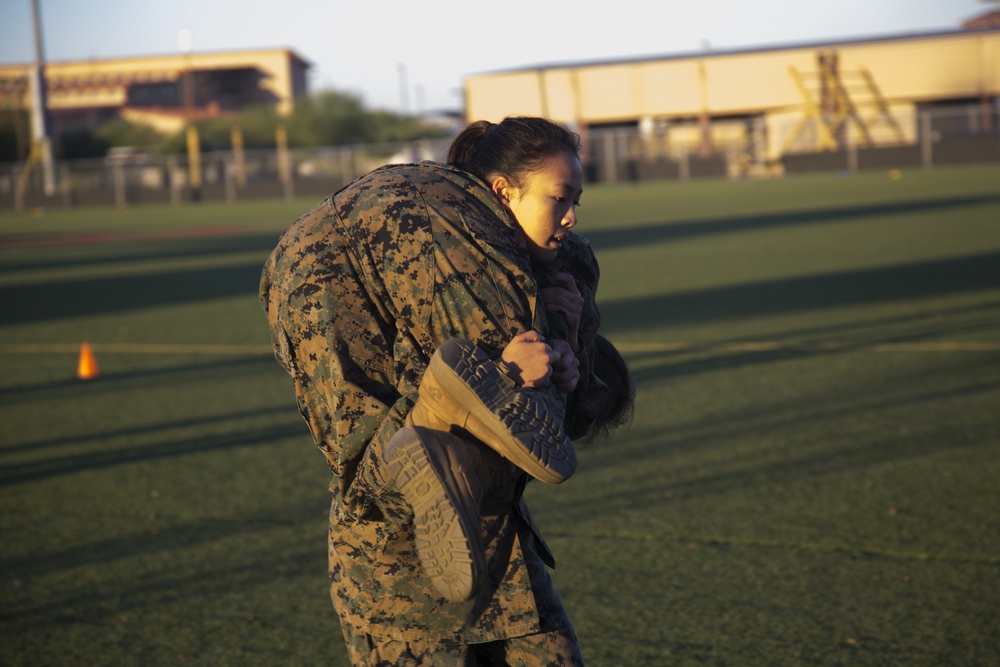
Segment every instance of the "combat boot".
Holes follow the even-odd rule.
[[[505,462],[494,452],[475,442],[465,441],[456,435],[419,427],[403,426],[386,444],[383,455],[389,473],[402,497],[413,510],[416,549],[424,572],[441,595],[452,602],[461,602],[474,596],[484,584],[487,576],[487,563],[480,536],[480,507],[489,491],[503,486]]]
[[[502,373],[488,355],[468,340],[450,339],[441,344],[432,357],[419,387],[419,398],[408,419],[408,423],[444,431],[459,428],[484,443],[530,475],[544,482],[557,484],[566,480],[574,473],[577,462],[574,445],[564,430],[565,401],[556,394],[556,389],[540,390],[518,388],[512,380]]]

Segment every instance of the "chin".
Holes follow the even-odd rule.
[[[532,259],[538,262],[545,263],[550,263],[556,260],[559,251],[556,249],[539,248],[531,252]]]

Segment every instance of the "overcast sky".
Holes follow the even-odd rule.
[[[999,6],[982,0],[612,0],[608,2],[536,0],[504,3],[461,0],[355,0],[348,2],[320,0],[40,0],[45,58],[50,61],[77,60],[179,53],[178,36],[182,28],[191,30],[194,52],[289,47],[312,64],[309,81],[311,90],[332,89],[358,94],[370,107],[415,111],[460,108],[464,75],[546,64],[680,54],[696,52],[952,30],[965,21]],[[24,63],[34,59],[30,0],[0,0],[0,63]]]

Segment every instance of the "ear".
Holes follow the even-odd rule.
[[[509,205],[512,198],[515,198],[518,194],[517,188],[513,186],[507,178],[502,176],[498,176],[492,181],[491,189],[501,202],[505,205]]]

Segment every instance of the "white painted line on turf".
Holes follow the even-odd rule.
[[[937,341],[882,343],[858,343],[838,341],[815,343],[786,343],[767,341],[755,341],[751,342],[721,343],[688,343],[674,342],[652,343],[614,343],[622,353],[702,351],[716,353],[739,352],[790,351],[839,351],[914,352],[981,352],[1000,351],[1000,341]]]
[[[878,343],[825,342],[817,343],[785,343],[770,341],[753,341],[728,343],[688,343],[682,342],[616,343],[616,347],[624,353],[701,351],[711,353],[785,351],[858,351],[891,352],[987,352],[1000,351],[1000,341],[941,341]],[[269,345],[237,344],[226,345],[192,344],[93,343],[90,348],[96,353],[149,354],[191,354],[226,355],[271,354],[273,350]],[[77,354],[81,348],[79,343],[0,343],[0,354]]]
[[[269,354],[273,351],[270,345],[240,345],[180,344],[141,344],[119,343],[95,343],[90,346],[94,353],[154,354],[193,354],[226,355]],[[54,344],[0,344],[0,353],[15,354],[38,354],[79,353],[80,344]]]

